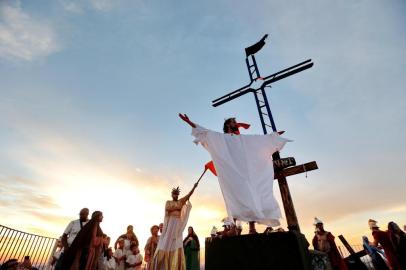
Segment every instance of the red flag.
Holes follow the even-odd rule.
[[[217,175],[217,174],[213,161],[209,161],[209,162],[205,164],[205,168],[207,171],[207,169],[211,171],[216,177]]]
[[[237,123],[236,125],[237,127],[237,131],[236,129],[233,133],[236,135],[240,135],[239,127],[240,128],[248,129],[250,126],[250,124],[242,123]]]
[[[237,123],[237,128],[243,127],[241,128],[248,129],[250,126],[250,124],[244,123]]]

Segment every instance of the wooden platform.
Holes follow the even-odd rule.
[[[310,259],[308,249],[309,244],[303,235],[295,232],[278,232],[267,235],[262,234],[250,235],[246,235],[231,237],[221,239],[217,238],[214,239],[206,238],[205,247],[205,270],[225,270],[229,269],[236,270],[310,270]]]

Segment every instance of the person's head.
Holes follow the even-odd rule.
[[[323,222],[319,219],[316,217],[315,216],[314,221],[313,225],[315,226],[315,231],[318,232],[323,232],[324,230]]]
[[[25,262],[29,262],[30,260],[30,256],[25,256],[24,259]]]
[[[103,220],[103,213],[100,211],[95,211],[94,213],[93,211],[91,218],[96,220],[98,222],[102,222]]]
[[[233,132],[238,131],[237,123],[235,118],[230,118],[226,119],[223,125],[223,132],[226,133],[235,133]]]
[[[118,241],[118,245],[120,249],[123,249],[125,242],[123,238],[119,238]]]
[[[177,188],[173,188],[171,193],[172,197],[173,200],[176,201],[177,201],[180,193],[180,190],[178,186]]]
[[[324,230],[324,224],[322,223],[317,223],[315,226],[317,232],[323,232]]]
[[[131,252],[134,254],[138,254],[139,253],[139,249],[137,245],[135,244],[131,244],[130,247]]]
[[[150,228],[151,235],[156,236],[158,235],[159,227],[160,226],[154,225]]]
[[[194,230],[192,226],[189,226],[188,229],[188,235],[191,236],[195,234]]]
[[[61,239],[60,237],[56,242],[57,249],[58,248],[62,248],[63,246]]]
[[[131,232],[132,234],[133,230],[133,226],[132,225],[128,225],[127,228],[127,233]]]
[[[88,208],[85,208],[81,209],[79,213],[79,217],[81,221],[87,221],[88,219],[89,214],[89,210]]]
[[[369,218],[368,223],[370,230],[375,231],[375,230],[379,230],[379,226],[377,225],[377,221],[373,220],[374,219],[370,219]]]
[[[112,248],[108,248],[107,251],[108,256],[110,259],[113,255],[113,251]]]
[[[164,224],[162,223],[160,223],[159,226],[159,230],[162,234]]]
[[[3,270],[17,270],[19,264],[17,259],[10,259],[4,263],[1,267],[0,269]]]
[[[393,233],[398,234],[402,232],[402,230],[400,228],[395,222],[392,221],[388,223],[388,231],[392,232]]]

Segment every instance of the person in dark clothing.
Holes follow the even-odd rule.
[[[389,237],[394,248],[399,264],[399,266],[401,270],[406,270],[406,233],[400,229],[400,227],[394,222],[389,222],[388,227],[388,229]]]

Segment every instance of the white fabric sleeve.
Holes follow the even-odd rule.
[[[272,153],[279,151],[281,151],[284,146],[287,142],[292,142],[292,140],[287,139],[280,136],[277,132],[270,133],[272,134],[267,135],[269,139],[268,141],[271,149]]]
[[[195,139],[193,142],[196,144],[200,143],[203,144],[206,142],[206,138],[208,130],[209,129],[207,129],[196,124],[196,127],[194,128],[192,128],[192,132],[191,135],[196,138]]]
[[[64,234],[69,235],[71,232],[73,225],[73,223],[75,222],[71,221],[66,228],[64,232]]]

